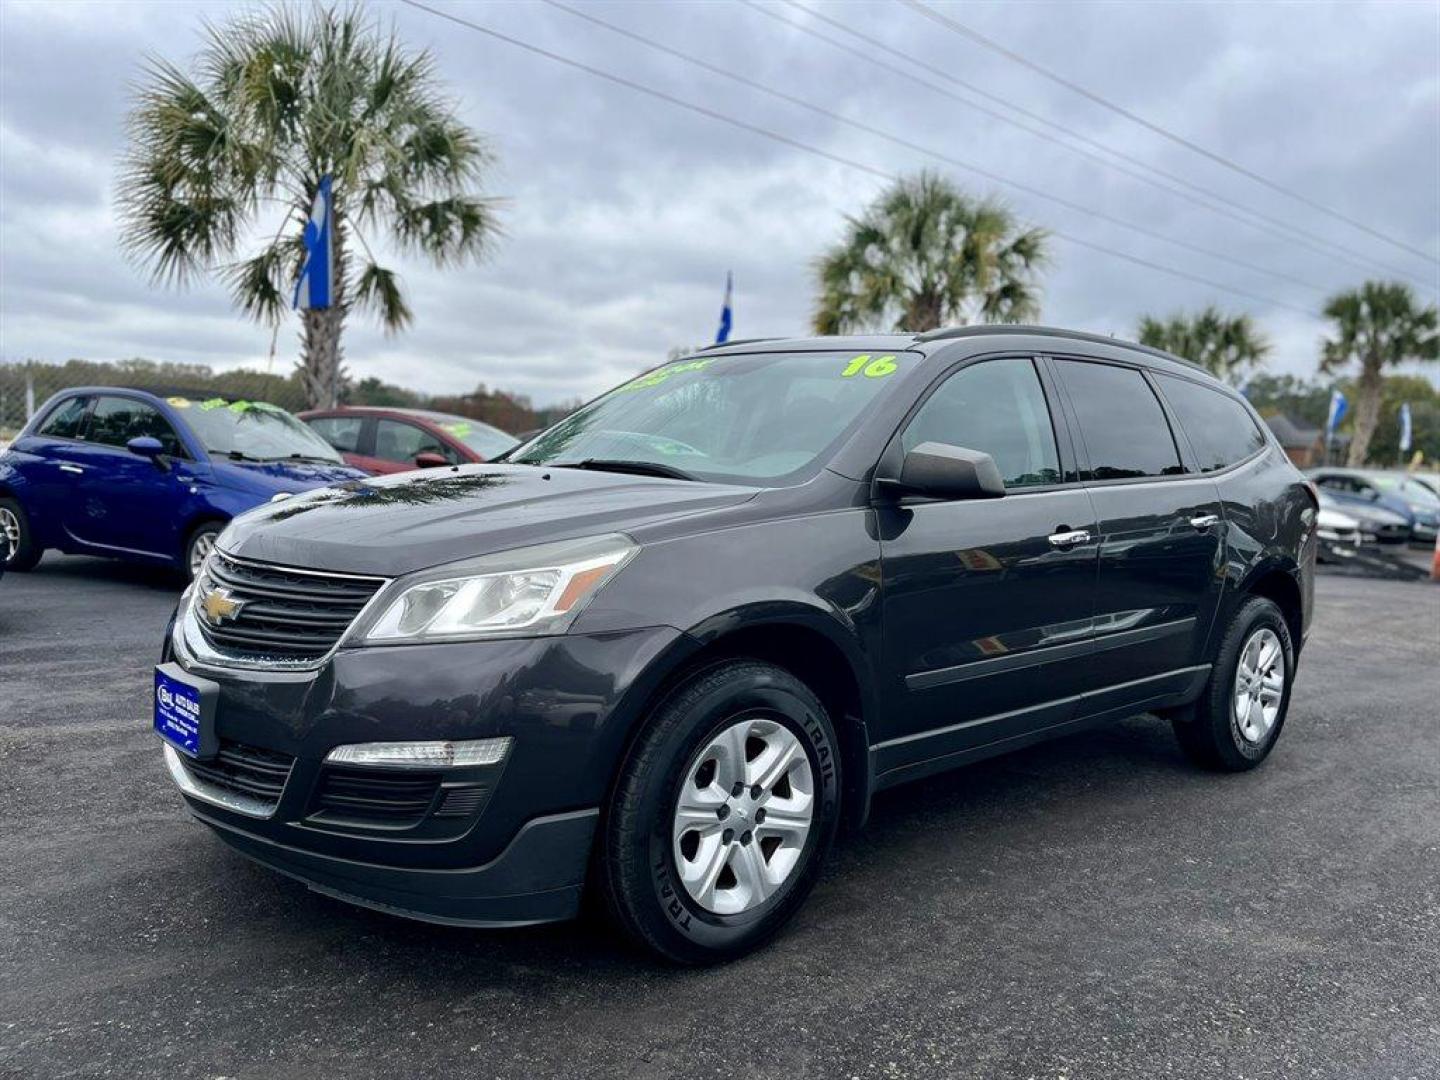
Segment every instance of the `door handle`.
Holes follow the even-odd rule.
[[[76,474],[83,474],[85,470],[80,466],[66,463],[62,463],[58,466],[61,471]]]
[[[1215,514],[1204,514],[1190,518],[1189,522],[1192,527],[1198,530],[1204,530],[1218,524],[1221,520],[1219,516]]]
[[[1063,548],[1071,547],[1088,542],[1092,538],[1089,530],[1068,530],[1051,534],[1048,538],[1049,543],[1054,547]]]

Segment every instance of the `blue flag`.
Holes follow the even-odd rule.
[[[731,272],[727,272],[727,282],[719,326],[715,340],[715,344],[721,344],[727,341],[731,332],[733,319],[732,312],[732,302],[733,276]]]
[[[294,292],[293,307],[300,309],[323,309],[331,306],[333,271],[333,252],[331,240],[333,221],[332,177],[327,174],[321,178],[304,231],[305,255]]]
[[[1399,448],[1402,453],[1410,450],[1412,443],[1412,422],[1410,404],[1406,402],[1400,406],[1399,417],[1400,427]]]
[[[1326,426],[1326,432],[1327,436],[1333,433],[1347,412],[1348,402],[1346,396],[1336,387],[1332,392]]]

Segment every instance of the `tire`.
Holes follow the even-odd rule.
[[[186,581],[193,580],[204,558],[214,547],[215,541],[224,527],[223,523],[211,521],[202,523],[192,530],[186,542],[182,555],[180,570],[181,575]]]
[[[1253,769],[1266,759],[1280,736],[1288,710],[1295,669],[1295,656],[1289,628],[1279,608],[1270,600],[1254,596],[1243,603],[1225,633],[1204,692],[1187,715],[1172,717],[1172,725],[1182,750],[1191,761],[1209,770],[1236,772]],[[1255,688],[1260,697],[1242,709],[1242,685]],[[1248,674],[1258,656],[1262,669],[1259,679]],[[1266,663],[1271,645],[1279,650],[1273,661]],[[1246,661],[1246,674],[1240,671],[1242,660]],[[1278,672],[1277,662],[1283,662],[1283,672]],[[1277,672],[1280,686],[1273,685]]]
[[[836,831],[840,808],[840,756],[831,720],[816,695],[790,673],[766,662],[731,659],[695,674],[670,694],[648,720],[625,762],[601,830],[600,882],[613,916],[636,942],[679,964],[700,965],[730,960],[757,948],[776,933],[800,907],[816,881]],[[707,888],[701,871],[718,867]],[[808,827],[801,836],[799,822],[809,813]],[[681,821],[681,795],[686,798],[685,819]]]
[[[12,497],[0,497],[0,529],[7,533],[9,556],[4,565],[7,571],[27,571],[39,564],[45,548],[34,545],[27,514],[22,505]]]

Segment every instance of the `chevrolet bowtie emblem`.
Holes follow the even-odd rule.
[[[222,588],[213,589],[204,595],[199,606],[200,611],[206,622],[213,626],[219,626],[225,621],[237,618],[246,601],[233,598],[228,589]]]

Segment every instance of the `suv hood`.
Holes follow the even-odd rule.
[[[458,560],[529,545],[634,528],[683,515],[740,503],[755,497],[757,489],[587,470],[528,466],[474,465],[369,478],[267,504],[235,519],[220,538],[224,550],[237,557],[306,568],[392,577]]]

